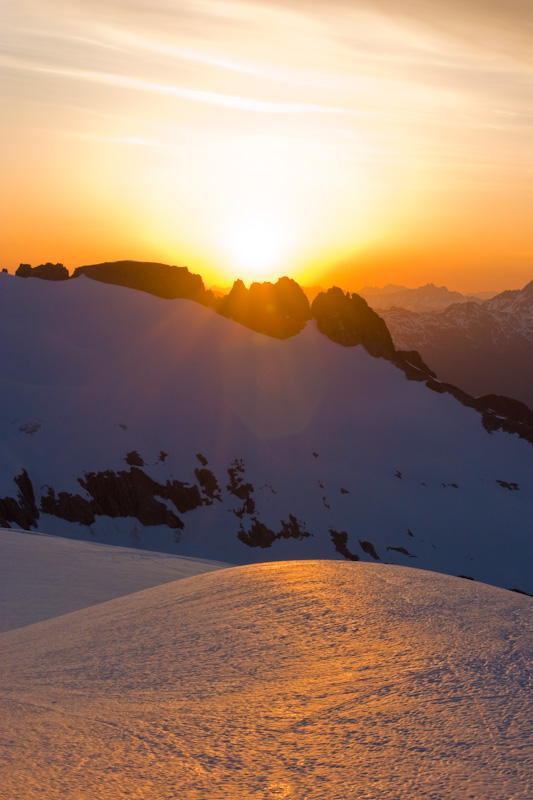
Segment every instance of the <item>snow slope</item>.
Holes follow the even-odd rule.
[[[4,754],[0,784],[9,800],[68,799],[233,800],[414,800],[529,800],[533,796],[532,699],[532,622],[530,598],[457,578],[388,565],[339,562],[295,562],[240,567],[187,578],[0,635],[2,711],[0,725]]]
[[[228,566],[206,560],[185,558],[172,555],[112,546],[93,542],[75,541],[44,534],[0,529],[0,632],[31,624],[174,580]]]
[[[240,564],[302,558],[360,558],[420,567],[532,592],[533,449],[527,442],[507,433],[486,433],[479,413],[406,377],[391,362],[371,357],[361,346],[345,348],[325,338],[311,321],[302,333],[284,341],[257,334],[188,300],[164,300],[141,292],[81,278],[57,283],[0,274],[0,425],[3,447],[0,457],[0,497],[17,506],[22,490],[13,480],[26,470],[35,498],[34,528],[47,533]],[[25,483],[27,508],[31,511],[30,492]]]

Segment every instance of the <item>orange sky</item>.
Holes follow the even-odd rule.
[[[463,291],[521,288],[533,275],[533,183],[531,173],[531,19],[529,0],[277,0],[77,0],[2,0],[0,74],[2,127],[0,221],[0,266],[14,271],[19,263],[61,262],[71,270],[78,265],[126,258],[184,264],[203,275],[206,285],[275,278],[286,273],[303,284],[338,285],[350,290],[389,282],[413,286],[433,282]]]

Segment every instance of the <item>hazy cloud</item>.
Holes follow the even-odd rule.
[[[63,174],[69,193],[71,173],[87,169],[86,192],[101,184],[104,197],[135,183],[112,208],[126,207],[135,196],[155,205],[147,213],[158,232],[168,214],[167,241],[175,237],[176,218],[184,217],[182,236],[192,229],[191,208],[215,228],[232,205],[248,209],[251,197],[268,204],[305,231],[306,241],[327,222],[332,243],[379,235],[382,230],[407,230],[412,222],[434,214],[435,223],[466,230],[469,214],[500,212],[490,230],[517,232],[526,208],[532,108],[530,56],[532,17],[528,0],[200,0],[3,0],[1,80],[6,107],[5,127],[11,148],[2,173],[22,171],[31,159],[33,172],[47,186]],[[122,176],[111,184],[108,177],[115,169]],[[525,249],[517,233],[515,249]],[[71,160],[69,170],[63,164],[66,152]],[[416,228],[429,231],[429,222]]]
[[[119,88],[149,92],[236,110],[261,113],[282,114],[319,113],[321,114],[346,113],[347,109],[317,104],[296,102],[276,102],[238,95],[232,95],[172,85],[159,84],[137,78],[92,71],[55,68],[0,57],[0,66],[43,74],[102,84]]]

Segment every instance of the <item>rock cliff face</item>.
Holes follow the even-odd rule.
[[[392,339],[385,323],[377,313],[372,310],[364,299],[355,294],[345,294],[339,287],[334,287],[325,292],[318,294],[312,304],[311,310],[320,331],[333,341],[348,347],[355,346],[361,344],[373,356],[394,360],[396,352]]]
[[[243,542],[250,547],[269,548],[278,539],[286,539],[290,538],[299,539],[307,538],[312,535],[303,529],[303,525],[290,513],[288,522],[281,520],[281,528],[277,532],[270,529],[256,517],[252,518],[250,527],[246,530],[242,524],[238,533],[238,538]]]
[[[19,491],[17,498],[9,497],[0,498],[0,526],[9,528],[12,524],[25,530],[37,528],[41,513],[90,528],[99,517],[136,519],[143,527],[162,526],[174,531],[175,541],[179,541],[179,533],[184,527],[183,521],[169,506],[184,515],[203,506],[211,506],[216,500],[219,504],[236,497],[239,502],[236,507],[230,503],[227,510],[236,518],[235,533],[238,539],[250,547],[269,548],[276,539],[302,539],[312,536],[305,529],[305,525],[290,513],[287,521],[281,519],[279,530],[272,530],[258,518],[254,498],[255,487],[246,480],[245,466],[241,459],[235,459],[227,469],[228,482],[224,496],[216,475],[207,468],[207,460],[198,453],[203,468],[194,469],[197,483],[191,484],[173,479],[160,484],[139,467],[133,466],[127,471],[107,470],[95,473],[87,473],[77,480],[84,492],[84,496],[50,488],[40,497],[38,509],[32,483],[25,469],[14,479]],[[132,456],[130,452],[125,460]]]
[[[211,291],[205,289],[202,279],[199,275],[191,273],[186,267],[178,266],[173,266],[152,262],[118,261],[77,267],[71,278],[75,279],[81,275],[106,283],[140,290],[167,299],[183,298],[193,300],[203,305],[213,306],[216,301]]]
[[[213,473],[204,467],[195,471],[198,483],[193,485],[177,480],[167,480],[164,484],[156,481],[138,466],[133,466],[127,471],[106,471],[87,473],[77,481],[85,492],[85,496],[63,492],[56,493],[54,488],[48,486],[48,492],[40,499],[40,511],[73,522],[89,526],[93,524],[97,516],[106,516],[111,518],[128,517],[136,519],[144,526],[163,525],[175,531],[183,529],[183,522],[167,504],[171,503],[181,515],[205,505],[211,505],[214,499],[221,501],[219,484]],[[18,514],[13,507],[13,498],[5,498],[0,503],[0,514],[3,501],[11,511],[12,521],[24,528],[36,524],[37,516],[29,517],[26,510],[31,501],[29,494],[31,486],[27,475],[16,478],[19,483],[24,479],[25,505],[18,504]]]
[[[0,527],[5,527],[9,528],[11,523],[28,531],[32,527],[36,527],[39,516],[39,511],[36,506],[34,490],[30,479],[26,470],[24,468],[19,475],[15,476],[14,481],[18,488],[17,498],[9,497],[0,498]]]
[[[241,279],[235,282],[230,292],[218,302],[218,313],[240,323],[253,330],[280,339],[286,339],[300,332],[311,315],[307,298],[300,286],[293,280],[283,276],[274,284],[267,282],[261,283],[252,283],[248,291]]]
[[[28,264],[21,263],[15,274],[19,277],[35,277],[47,280],[55,281],[66,280],[69,278],[68,270],[60,263],[55,264],[48,262],[45,264],[41,264],[34,268],[33,268]]]
[[[493,395],[474,397],[453,384],[440,381],[435,373],[430,369],[417,351],[396,350],[386,323],[367,303],[364,299],[355,294],[346,294],[335,286],[325,293],[320,293],[314,300],[311,310],[320,331],[330,339],[347,347],[362,344],[370,355],[387,359],[401,369],[409,380],[425,382],[428,388],[441,394],[450,394],[465,406],[477,410],[482,416],[483,425],[487,431],[503,430],[509,433],[516,433],[533,444],[533,414],[525,404],[508,397]]]

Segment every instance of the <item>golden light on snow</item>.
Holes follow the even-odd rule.
[[[168,798],[243,800],[326,800],[370,798],[389,800],[525,797],[531,795],[531,755],[524,746],[530,732],[527,643],[529,599],[511,592],[442,575],[386,565],[322,561],[267,564],[229,569],[177,581],[2,635],[2,734],[11,744],[0,775],[6,796],[53,800],[94,797],[104,800]]]

